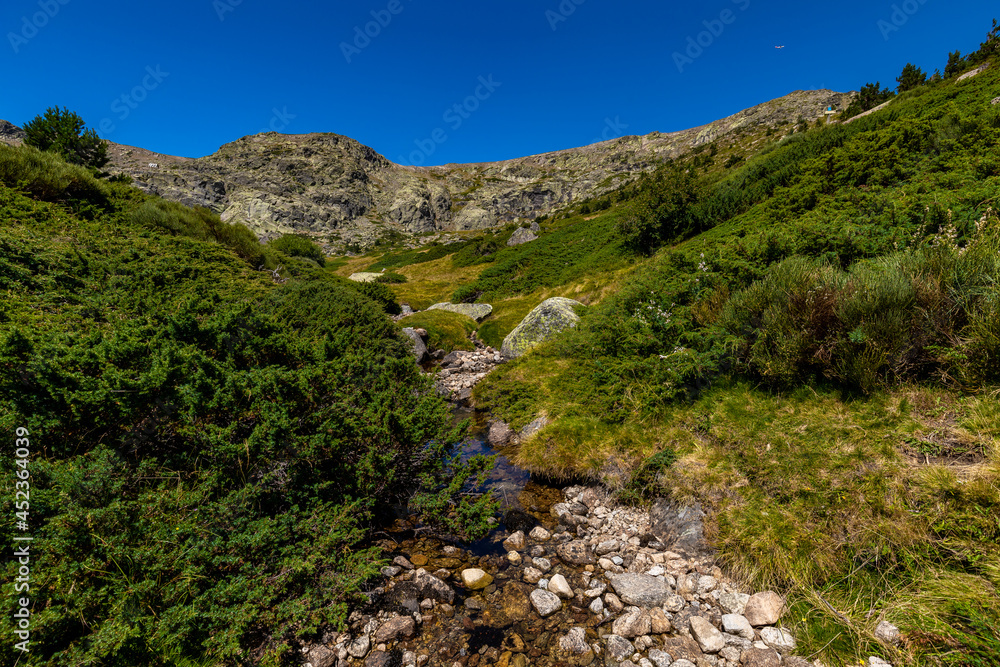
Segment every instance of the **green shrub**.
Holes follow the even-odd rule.
[[[106,184],[97,179],[89,169],[68,163],[57,154],[40,151],[30,146],[11,147],[0,143],[0,184],[23,191],[40,200],[68,204],[77,211],[88,205],[105,210],[109,205],[110,189]]]
[[[444,310],[426,310],[400,319],[397,324],[400,328],[409,327],[425,329],[428,333],[427,343],[429,348],[449,352],[456,350],[474,350],[475,346],[470,339],[470,334],[476,330],[476,322],[467,316]]]
[[[301,257],[314,261],[317,265],[321,267],[325,265],[326,259],[325,255],[320,247],[306,237],[290,234],[286,234],[267,243],[269,247],[292,257]]]
[[[375,282],[387,284],[403,284],[407,282],[407,276],[393,272],[381,273],[375,280]]]

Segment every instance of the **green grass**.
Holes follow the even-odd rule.
[[[428,333],[427,346],[433,350],[442,350],[449,352],[456,350],[474,350],[475,347],[469,337],[472,332],[476,330],[477,323],[473,319],[461,314],[442,310],[431,310],[414,314],[403,318],[398,321],[398,325],[402,328],[409,327],[426,329]]]

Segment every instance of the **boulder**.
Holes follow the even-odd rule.
[[[744,616],[737,614],[726,614],[722,616],[722,622],[723,630],[727,633],[745,638],[745,639],[754,640],[754,631],[748,620]]]
[[[634,653],[634,648],[631,643],[625,638],[616,634],[606,635],[605,639],[608,656],[618,662],[626,659]]]
[[[520,357],[534,346],[546,340],[562,330],[575,326],[580,317],[573,310],[574,306],[584,305],[577,301],[561,297],[553,297],[543,302],[529,313],[504,340],[501,347],[501,353],[504,358],[509,359]]]
[[[667,653],[658,649],[651,649],[648,654],[649,660],[657,667],[669,667],[673,662],[673,660],[669,653]]]
[[[511,235],[507,242],[506,246],[515,246],[530,242],[539,238],[528,228],[520,227]]]
[[[518,530],[505,539],[502,544],[507,551],[518,551],[524,549],[526,545],[526,540],[524,532],[520,530]]]
[[[430,574],[423,570],[419,570],[415,576],[414,581],[420,588],[422,598],[429,598],[450,604],[454,603],[455,591],[451,587],[442,580],[435,576]]]
[[[563,599],[571,599],[575,596],[573,590],[566,579],[562,574],[556,574],[550,578],[547,588],[551,592]]]
[[[752,626],[756,627],[772,625],[780,619],[784,604],[782,597],[773,591],[767,591],[753,594],[747,603],[743,614]]]
[[[659,607],[663,606],[672,592],[669,585],[665,581],[653,576],[642,574],[624,573],[609,576],[609,583],[616,594],[626,603],[645,608]]]
[[[587,653],[591,649],[586,639],[586,630],[582,627],[572,627],[567,634],[559,639],[559,650],[576,655],[582,655]]]
[[[726,647],[725,641],[720,632],[707,619],[697,616],[690,617],[690,627],[693,638],[697,641],[703,652],[708,653],[717,653]]]
[[[742,654],[740,664],[744,667],[781,667],[781,657],[772,649],[763,649],[754,647],[746,651]]]
[[[786,630],[770,626],[759,629],[762,641],[770,647],[782,653],[787,653],[793,651],[796,647],[796,642],[793,635]]]
[[[379,628],[374,635],[374,639],[376,643],[386,643],[396,641],[402,638],[408,638],[413,636],[416,630],[414,617],[408,616],[399,616],[388,621]]]
[[[461,571],[461,578],[464,585],[471,590],[477,590],[485,588],[493,582],[493,577],[480,568],[468,568]]]
[[[546,590],[537,588],[530,593],[530,600],[537,613],[544,618],[554,614],[562,608],[562,603],[558,596]]]
[[[487,440],[492,447],[503,447],[510,444],[515,435],[506,422],[497,420],[491,423],[488,433]]]
[[[876,639],[885,644],[890,645],[895,645],[900,643],[900,631],[898,627],[884,620],[878,624],[875,630],[875,635]]]
[[[594,563],[594,559],[590,551],[589,544],[582,540],[574,540],[556,546],[556,553],[563,562],[574,565],[585,565]]]
[[[455,304],[442,302],[431,306],[426,310],[443,310],[464,315],[478,322],[484,319],[491,314],[493,309],[491,305],[487,304],[475,304],[463,303]]]
[[[648,635],[651,631],[651,619],[648,613],[645,612],[637,607],[631,607],[613,622],[612,631],[615,635],[619,635],[623,637],[632,638]]]
[[[402,330],[409,340],[411,349],[416,359],[417,363],[422,363],[428,358],[428,350],[426,344],[423,339],[414,328],[407,327]]]

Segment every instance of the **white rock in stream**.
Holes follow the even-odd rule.
[[[464,585],[471,590],[476,590],[485,588],[493,582],[493,577],[480,568],[466,568],[461,573],[461,577]]]
[[[563,599],[570,599],[574,597],[574,593],[570,585],[562,574],[556,574],[548,581],[548,590]]]

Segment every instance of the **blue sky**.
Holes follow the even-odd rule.
[[[765,0],[718,0],[694,3],[596,0],[435,0],[342,0],[335,2],[240,0],[4,0],[0,13],[0,59],[6,81],[0,103],[0,118],[22,125],[51,105],[74,109],[107,139],[170,154],[199,157],[239,137],[270,129],[292,134],[325,131],[351,136],[397,162],[424,165],[499,160],[583,145],[625,134],[674,131],[696,126],[798,89],[853,90],[874,79],[890,86],[907,61],[929,72],[944,67],[949,50],[975,51],[1000,11],[995,2],[956,0],[769,2]]]

